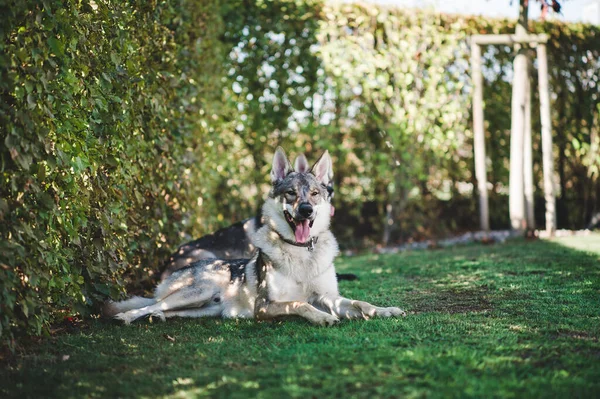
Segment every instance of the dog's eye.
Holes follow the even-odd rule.
[[[318,195],[319,194],[318,191],[313,191],[311,194],[313,197]]]
[[[295,191],[293,190],[289,190],[286,194],[290,196],[295,196]]]

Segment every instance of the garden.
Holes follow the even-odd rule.
[[[544,239],[536,228],[514,232],[509,216],[512,69],[516,51],[509,45],[486,46],[481,53],[490,229],[480,239],[442,246],[445,239],[480,230],[478,187],[475,171],[470,52],[472,35],[514,33],[517,21],[456,15],[370,4],[320,2],[316,0],[163,0],[116,2],[108,0],[24,0],[0,7],[0,255],[0,392],[2,397],[165,397],[284,397],[481,397],[598,396],[600,376],[600,235],[592,230],[600,224],[600,84],[600,27],[549,20],[528,22],[531,34],[546,34],[553,145],[557,228],[564,233]],[[271,160],[278,145],[294,156],[305,153],[311,164],[327,149],[332,159],[335,214],[330,225],[343,254],[334,262],[338,273],[354,273],[359,279],[339,282],[342,295],[406,310],[406,318],[343,321],[332,328],[315,327],[300,319],[269,321],[147,318],[125,326],[100,315],[105,301],[151,293],[170,257],[181,245],[256,214],[270,191]],[[539,94],[532,92],[533,223],[543,227],[546,220],[541,148]],[[530,85],[538,86],[535,72]]]

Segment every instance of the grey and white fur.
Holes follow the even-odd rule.
[[[245,318],[268,319],[289,315],[300,316],[317,325],[331,325],[342,319],[405,316],[405,312],[396,307],[378,307],[365,302],[342,297],[339,293],[333,261],[338,252],[337,241],[329,229],[331,210],[326,187],[331,171],[331,159],[327,150],[308,172],[297,172],[293,170],[282,149],[278,148],[275,152],[271,174],[272,189],[262,208],[263,223],[252,239],[258,250],[251,260],[201,260],[175,272],[158,285],[152,298],[135,297],[125,301],[107,303],[104,314],[128,323],[150,314],[163,319],[174,316],[187,317],[219,316],[226,318]]]

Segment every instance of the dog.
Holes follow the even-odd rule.
[[[398,307],[378,307],[366,302],[344,298],[339,294],[333,261],[339,251],[337,242],[330,230],[331,208],[326,188],[331,170],[331,160],[327,150],[308,172],[297,172],[293,170],[283,150],[279,146],[274,155],[271,173],[271,190],[262,208],[262,225],[256,231],[252,241],[257,248],[254,258],[235,260],[211,259],[200,260],[189,266],[176,271],[157,286],[153,298],[135,297],[125,301],[107,303],[104,314],[129,324],[139,318],[150,315],[164,319],[175,316],[184,317],[220,316],[226,318],[251,318],[266,320],[284,316],[299,316],[317,325],[332,325],[343,319],[406,316],[405,312]]]
[[[212,234],[206,235],[180,246],[168,259],[161,275],[162,282],[174,272],[202,259],[234,259],[251,258],[257,249],[252,242],[252,237],[258,228],[263,225],[262,214],[259,210],[256,216],[242,221],[221,229]],[[304,154],[299,154],[294,163],[294,171],[298,173],[307,173],[309,166],[308,161]],[[334,196],[333,173],[327,178],[328,184],[324,187],[327,191],[327,201],[331,203]],[[357,275],[350,273],[338,274],[335,275],[338,280],[357,280]],[[334,208],[331,204],[331,217],[334,212]]]

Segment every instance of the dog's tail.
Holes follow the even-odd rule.
[[[125,312],[130,310],[152,305],[156,303],[156,300],[152,298],[147,298],[135,296],[130,299],[118,302],[110,301],[106,302],[103,308],[102,314],[106,317],[112,317],[119,313]]]
[[[358,276],[356,274],[350,273],[336,273],[337,280],[339,281],[346,280],[351,281],[358,280]]]

